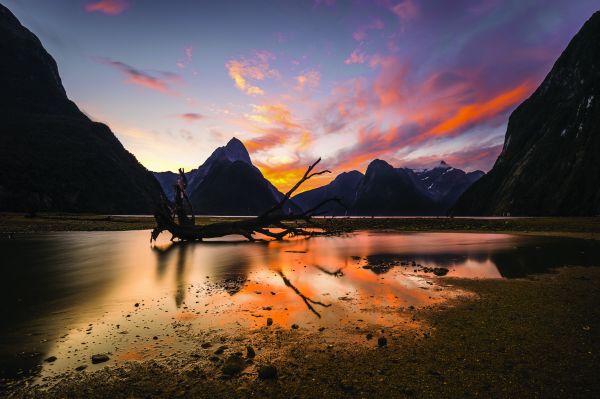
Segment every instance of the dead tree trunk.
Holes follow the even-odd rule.
[[[284,214],[284,208],[285,204],[296,190],[306,181],[315,176],[331,172],[327,170],[312,172],[321,160],[320,158],[310,166],[300,180],[285,194],[281,201],[257,217],[240,221],[224,222],[215,223],[203,226],[196,226],[192,224],[176,223],[175,218],[168,205],[164,202],[155,214],[156,226],[151,235],[151,241],[155,240],[164,230],[172,234],[171,240],[178,239],[182,241],[200,241],[204,239],[221,237],[229,235],[240,235],[251,241],[266,241],[255,236],[260,234],[274,240],[282,240],[288,236],[303,236],[307,237],[333,233],[326,228],[315,222],[312,218],[318,215],[321,207],[330,202],[336,202],[343,206],[342,202],[337,198],[326,199],[311,209],[299,214]],[[184,189],[182,197],[188,199]],[[270,229],[277,229],[281,231],[274,231]]]

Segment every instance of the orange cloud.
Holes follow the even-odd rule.
[[[276,77],[280,75],[277,70],[270,68],[269,62],[275,58],[273,54],[265,51],[256,52],[252,59],[241,58],[241,59],[228,61],[225,65],[231,78],[233,79],[235,86],[243,92],[251,96],[264,95],[265,93],[263,89],[249,82],[251,80],[263,81],[268,77]]]
[[[308,167],[312,162],[308,161],[296,160],[291,162],[272,165],[259,162],[254,162],[264,176],[281,191],[285,192],[291,188],[303,175]],[[322,186],[328,183],[335,177],[330,174],[327,174],[314,177],[304,183],[295,193],[295,194]]]
[[[249,152],[251,153],[268,149],[287,143],[288,137],[287,132],[276,129],[272,129],[266,133],[265,133],[258,137],[248,140],[244,140],[244,144]]]
[[[89,3],[84,7],[87,12],[100,12],[109,15],[117,15],[123,12],[128,6],[128,2],[125,0],[100,0],[95,2]]]
[[[288,129],[298,128],[300,126],[293,122],[290,110],[282,104],[266,104],[262,105],[252,105],[253,109],[253,114],[246,114],[246,118],[252,121],[268,124],[276,124],[284,127]]]
[[[424,137],[439,136],[450,133],[474,123],[496,115],[524,100],[531,92],[534,86],[531,82],[526,82],[518,86],[502,93],[489,100],[482,103],[471,104],[460,107],[453,116],[439,123],[435,126],[425,133]]]

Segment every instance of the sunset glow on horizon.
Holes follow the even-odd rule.
[[[68,96],[93,120],[107,124],[125,146],[148,170],[157,171],[198,168],[216,148],[236,137],[244,143],[254,163],[279,190],[286,191],[319,156],[323,166],[333,172],[310,181],[303,190],[326,184],[341,172],[355,169],[364,172],[369,162],[378,157],[397,167],[429,167],[441,160],[467,171],[490,169],[501,150],[509,114],[536,89],[570,39],[598,7],[598,1],[484,0],[403,0],[343,1],[339,0],[182,2],[125,0],[29,1],[8,0],[3,3],[37,36],[56,61]]]

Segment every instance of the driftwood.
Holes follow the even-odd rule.
[[[187,217],[178,217],[181,213],[180,205],[176,204],[174,211],[165,201],[155,214],[156,226],[151,235],[151,241],[155,240],[165,230],[172,234],[171,240],[178,239],[182,241],[200,241],[204,239],[215,238],[231,235],[240,235],[251,241],[267,241],[257,237],[258,233],[273,240],[281,240],[289,236],[300,236],[309,237],[319,235],[332,234],[328,229],[315,222],[312,218],[321,214],[318,210],[329,202],[336,202],[345,207],[338,198],[330,198],[323,201],[311,209],[299,214],[284,214],[284,208],[285,204],[296,190],[306,181],[315,176],[331,172],[327,170],[312,172],[321,160],[320,158],[310,165],[302,177],[284,196],[278,203],[260,215],[256,217],[239,221],[221,222],[200,226],[196,226],[189,223]],[[184,188],[179,199],[187,199]],[[177,215],[180,222],[176,224],[175,215]]]

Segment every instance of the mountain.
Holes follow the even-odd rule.
[[[312,208],[328,198],[339,198],[343,204],[349,207],[354,204],[356,197],[356,191],[364,176],[363,174],[357,171],[351,171],[339,174],[332,182],[324,186],[303,192],[293,197],[294,202],[300,206],[304,211]],[[337,203],[328,203],[320,209],[328,215],[347,215],[346,209]]]
[[[442,160],[439,164],[430,169],[413,171],[421,188],[425,189],[429,197],[441,206],[441,208],[445,214],[467,188],[484,175],[484,172],[479,170],[467,173],[461,170],[452,167]]]
[[[394,168],[386,162],[381,160],[374,160],[369,165],[364,176],[359,171],[346,172],[338,175],[335,180],[327,185],[296,195],[293,199],[300,207],[306,210],[315,206],[326,198],[340,198],[348,210],[334,203],[324,207],[323,210],[330,215],[444,215],[457,198],[475,181],[484,174],[480,171],[466,173],[462,170],[451,167],[442,161],[431,169],[415,170],[408,168]]]
[[[584,25],[568,45],[538,89],[510,115],[503,149],[491,171],[464,193],[453,209],[454,214],[478,215],[600,215],[600,163],[597,158],[600,153],[600,12],[596,12]]]
[[[391,216],[402,215],[428,215],[437,213],[436,205],[421,187],[416,185],[411,171],[401,168],[396,169],[384,161],[377,159],[369,164],[364,177],[357,189],[356,200],[352,208],[352,214],[359,215]]]
[[[252,163],[249,155],[243,143],[236,138],[232,138],[225,146],[217,148],[201,166],[186,173],[188,180],[188,187],[187,191],[194,208],[194,212],[198,214],[225,215],[256,215],[261,213],[278,202],[283,196],[262,174]],[[174,192],[173,187],[177,180],[177,174],[172,172],[154,172],[156,177],[169,199],[173,199]],[[300,210],[291,201],[284,211],[289,212]]]
[[[0,135],[0,210],[11,211],[37,210],[106,213],[151,213],[160,200],[162,192],[158,182],[122,145],[106,125],[92,121],[80,111],[76,105],[68,99],[62,84],[55,61],[46,51],[37,37],[22,25],[8,9],[0,5]]]

